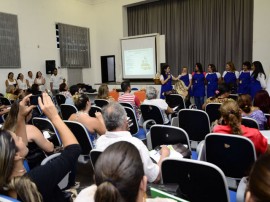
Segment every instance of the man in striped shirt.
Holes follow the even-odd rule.
[[[129,92],[131,92],[131,88],[130,83],[129,81],[125,81],[121,83],[121,88],[124,93],[125,94],[121,95],[118,99],[118,102],[123,102],[130,103],[132,105],[136,112],[137,118],[139,117],[138,110],[138,109],[140,106],[140,100],[134,95]]]

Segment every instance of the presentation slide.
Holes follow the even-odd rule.
[[[121,41],[122,57],[122,66],[123,78],[126,79],[152,79],[155,77],[156,71],[156,40],[155,36],[150,36],[146,37],[126,39],[122,39]]]

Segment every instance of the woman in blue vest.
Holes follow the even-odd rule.
[[[216,68],[214,64],[209,64],[208,67],[208,72],[205,77],[205,78],[207,85],[207,98],[211,97],[215,95],[215,92],[218,88],[218,84],[221,77],[220,73],[216,71]]]
[[[250,73],[251,67],[251,63],[248,61],[247,61],[242,64],[242,71],[240,71],[239,79],[238,90],[238,94],[249,94],[250,91],[249,86],[250,88],[251,75],[251,71]]]
[[[168,91],[171,91],[173,89],[172,86],[172,80],[178,80],[178,76],[176,79],[172,74],[171,76],[170,70],[170,66],[166,64],[166,65],[163,66],[161,70],[160,80],[162,85],[161,88],[160,97],[161,99],[165,99],[164,93]]]
[[[226,83],[229,87],[232,94],[236,94],[237,92],[237,83],[238,83],[237,81],[239,77],[239,73],[236,69],[233,63],[231,62],[227,62],[226,66],[226,70],[223,73],[222,77],[224,81],[224,83]]]
[[[250,94],[252,98],[253,99],[255,95],[258,91],[266,88],[266,76],[262,65],[261,62],[257,61],[254,61],[252,64],[252,69],[253,71],[251,75],[250,90]]]
[[[193,91],[194,101],[195,99],[195,104],[197,108],[198,109],[202,109],[202,105],[204,104],[205,88],[205,78],[202,67],[201,63],[196,63],[195,67],[195,71],[192,78]]]

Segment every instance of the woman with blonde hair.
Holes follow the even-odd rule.
[[[213,132],[218,133],[230,134],[241,135],[246,137],[250,139],[254,144],[257,155],[263,154],[267,151],[268,145],[267,139],[262,135],[258,129],[252,128],[247,127],[243,125],[241,125],[241,111],[237,103],[233,100],[227,100],[221,105],[220,109],[221,115],[223,122],[224,125],[217,125],[213,128]]]
[[[98,94],[96,98],[99,99],[103,99],[111,101],[114,101],[114,98],[109,95],[109,89],[107,84],[101,84],[98,90]]]
[[[42,94],[43,100],[40,97],[38,101],[41,109],[54,125],[58,131],[64,147],[64,149],[59,157],[54,160],[54,161],[43,166],[40,166],[26,173],[23,162],[28,153],[28,148],[26,147],[28,143],[27,138],[25,124],[25,118],[35,106],[29,106],[29,98],[31,95],[26,96],[19,104],[19,111],[17,119],[16,134],[10,131],[0,129],[0,146],[1,150],[0,155],[0,193],[25,202],[38,202],[42,201],[47,202],[66,201],[66,198],[57,185],[63,178],[73,168],[75,163],[76,163],[81,151],[80,147],[75,137],[59,116],[54,104],[49,96],[45,93]]]
[[[222,77],[224,82],[225,83],[229,86],[231,93],[235,94],[236,92],[237,94],[237,85],[239,77],[239,72],[237,71],[236,70],[234,63],[230,61],[226,63],[226,69],[223,73]]]
[[[188,95],[188,88],[182,80],[179,80],[175,82],[174,88],[177,93],[182,96],[185,101]]]

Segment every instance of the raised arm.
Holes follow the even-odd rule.
[[[78,144],[78,141],[70,130],[62,120],[58,114],[57,110],[51,98],[47,93],[43,93],[42,95],[43,101],[39,96],[38,101],[39,105],[41,109],[44,113],[51,121],[59,133],[61,139],[64,147],[66,147],[73,144]]]
[[[30,99],[29,99],[32,94],[30,94],[25,97],[24,97],[22,101],[20,101],[19,106],[19,111],[17,119],[17,123],[15,132],[17,136],[20,136],[25,144],[26,145],[28,145],[27,135],[26,132],[25,119],[35,106],[34,105],[28,106],[29,102],[30,104]]]

